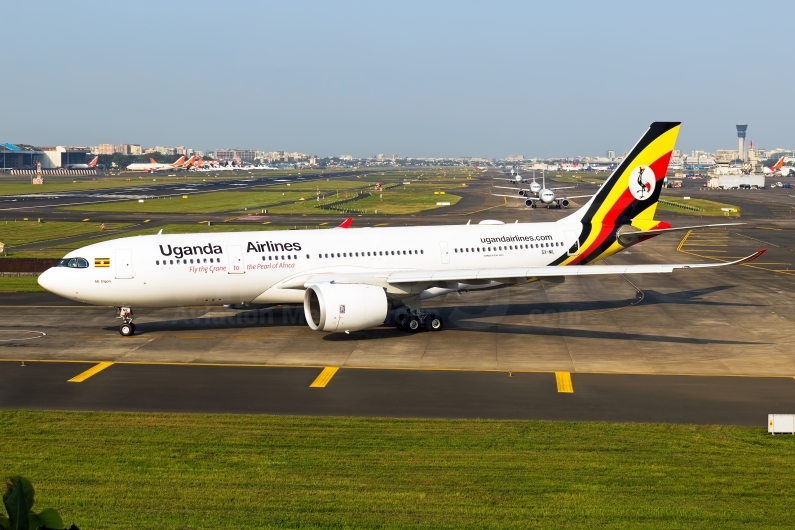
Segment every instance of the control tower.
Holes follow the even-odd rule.
[[[746,136],[747,124],[742,125],[736,125],[738,140],[738,157],[743,163],[746,159],[745,140]]]

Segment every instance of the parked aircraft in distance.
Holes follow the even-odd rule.
[[[89,163],[77,164],[71,164],[67,165],[67,169],[92,169],[96,167],[98,163],[99,157],[95,156]]]
[[[499,221],[488,221],[475,225],[417,226],[327,230],[308,230],[144,235],[100,242],[69,252],[56,266],[45,271],[37,280],[46,289],[67,298],[91,304],[115,307],[123,337],[134,334],[133,309],[187,305],[302,304],[309,328],[330,332],[353,332],[382,325],[393,308],[397,326],[412,333],[424,328],[438,332],[444,323],[438,311],[423,309],[423,301],[446,294],[518,285],[537,280],[560,281],[570,276],[669,273],[678,270],[736,265],[758,258],[764,249],[734,262],[589,266],[622,250],[661,234],[706,227],[674,227],[653,218],[680,125],[676,122],[655,122],[651,126],[619,166],[583,207],[555,222],[505,224]]]
[[[132,171],[144,171],[148,172],[171,171],[180,168],[185,160],[185,156],[181,156],[178,160],[171,164],[159,163],[150,158],[150,163],[133,163],[127,166],[127,170]]]
[[[776,174],[782,172],[783,165],[786,157],[782,156],[774,165],[767,167],[763,167],[762,171],[764,175],[765,174]],[[787,174],[789,174],[789,170],[787,170]]]

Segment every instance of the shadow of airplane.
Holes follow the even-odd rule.
[[[585,301],[502,304],[443,307],[434,308],[445,318],[445,329],[467,332],[494,333],[513,335],[551,336],[586,338],[597,340],[623,340],[691,344],[757,345],[766,343],[666,336],[661,335],[576,329],[550,321],[550,326],[477,322],[469,319],[491,316],[554,315],[561,318],[560,324],[566,324],[567,316],[582,312],[601,311],[626,307],[638,299],[623,299],[606,301]],[[302,306],[276,306],[271,308],[244,311],[217,316],[205,317],[206,308],[198,309],[195,317],[190,319],[187,309],[179,308],[173,320],[137,324],[140,336],[151,333],[184,330],[260,329],[307,326]],[[664,293],[650,290],[646,292],[642,304],[668,304],[743,307],[756,307],[762,305],[734,302],[719,302],[703,300],[702,296],[730,289],[731,285]],[[393,314],[389,314],[384,326],[347,334],[329,334],[322,338],[330,342],[379,340],[406,336],[405,332],[395,329],[392,323]]]

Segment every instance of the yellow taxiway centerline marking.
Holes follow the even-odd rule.
[[[379,227],[377,226],[385,226],[389,224],[390,223],[380,223],[373,226]]]
[[[270,221],[267,221],[262,223],[263,225],[267,225],[271,223]]]
[[[568,372],[555,372],[555,375],[557,387],[557,391],[560,393],[573,393],[573,386],[570,373]]]
[[[318,225],[319,226],[323,226],[329,224],[328,222],[323,222]]]
[[[86,222],[90,220],[87,218],[82,220],[84,221],[82,222]]]
[[[143,223],[147,223],[151,221],[150,219],[147,219],[143,220]]]
[[[313,382],[310,386],[310,388],[325,388],[332,378],[336,373],[340,367],[325,367]]]
[[[75,383],[81,383],[93,376],[109,367],[115,363],[112,362],[100,362],[91,368],[68,380],[68,382]]]

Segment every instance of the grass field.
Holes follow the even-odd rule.
[[[62,222],[56,221],[39,223],[35,221],[0,221],[0,241],[7,246],[14,246],[37,242],[100,232],[100,223],[92,222]],[[129,223],[105,223],[105,230],[112,230],[129,226]]]
[[[14,277],[0,276],[0,292],[45,292],[47,291],[37,284],[37,277],[28,276],[18,277]]]
[[[795,498],[795,484],[789,479],[795,471],[795,436],[769,436],[761,429],[632,424],[374,419],[301,417],[34,412],[1,411],[0,428],[6,442],[0,455],[0,468],[5,475],[24,474],[36,487],[36,507],[57,507],[66,521],[90,529],[277,528],[662,528],[792,528],[791,498]]]
[[[186,199],[181,195],[165,198],[147,199],[142,204],[136,200],[66,207],[62,209],[90,212],[164,213],[207,213],[242,210],[246,208],[253,210],[267,208],[271,205],[287,201],[296,201],[303,197],[308,200],[315,198],[315,192],[297,191],[270,191],[264,192],[242,191],[225,191],[196,194],[188,194]]]
[[[668,197],[662,196],[658,205],[658,210],[674,212],[690,215],[703,216],[740,217],[740,208],[736,206],[703,199],[697,199],[695,198],[686,200],[678,197]],[[732,208],[737,211],[728,214],[720,209],[723,208]],[[696,211],[690,208],[696,208]]]
[[[413,187],[390,189],[385,191],[383,201],[380,200],[379,194],[375,192],[361,199],[335,206],[342,210],[346,210],[356,213],[377,214],[412,214],[438,208],[436,202],[449,202],[454,206],[462,197],[447,193],[440,195],[434,194],[434,190],[439,190],[438,186],[417,188]],[[328,205],[345,198],[344,194],[340,193],[339,195],[326,195],[326,199],[319,201],[311,200],[270,208],[268,213],[279,214],[319,214],[344,215],[340,210],[322,209],[317,206]],[[353,193],[348,195],[353,198]]]
[[[221,177],[211,177],[207,175],[183,175],[172,177],[164,175],[136,175],[115,176],[94,180],[78,179],[72,180],[67,177],[45,179],[45,185],[31,185],[28,180],[10,180],[3,178],[0,182],[0,196],[11,195],[60,192],[147,186],[154,186],[177,183],[201,182],[205,180],[238,180],[242,178],[248,178],[248,175],[239,176],[225,175]]]

